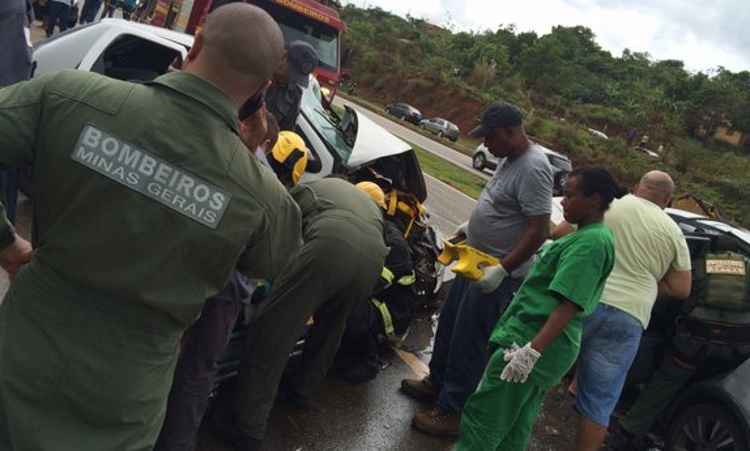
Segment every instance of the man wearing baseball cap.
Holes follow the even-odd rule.
[[[532,257],[548,235],[553,179],[551,167],[541,147],[529,141],[523,125],[523,116],[519,109],[509,103],[497,102],[488,107],[481,116],[480,125],[470,132],[471,137],[484,138],[484,144],[491,153],[500,159],[495,173],[482,192],[468,222],[460,226],[455,235],[465,235],[467,244],[495,257],[500,261],[500,265],[484,268],[484,277],[475,283],[458,274],[440,316],[430,368],[430,375],[423,379],[403,379],[401,388],[404,393],[419,400],[434,402],[434,406],[415,415],[413,425],[421,431],[435,435],[458,436],[460,414],[468,397],[475,391],[488,361],[487,346],[491,331],[520,285],[531,264]]]
[[[318,65],[319,59],[317,52],[309,43],[302,41],[292,41],[288,46],[285,60],[274,74],[273,83],[268,89],[266,97],[267,110],[274,115],[278,122],[280,130],[287,130],[294,131],[296,120],[298,116],[304,88],[308,87],[310,75]]]

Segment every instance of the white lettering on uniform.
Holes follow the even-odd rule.
[[[89,126],[86,130],[82,140],[84,144],[90,148],[94,148],[99,146],[99,141],[102,135],[101,131],[97,129]]]
[[[193,191],[193,197],[200,202],[204,202],[208,199],[210,195],[210,191],[208,187],[202,184],[198,184]]]
[[[155,180],[163,184],[167,184],[167,180],[169,176],[173,169],[167,165],[163,164],[159,164],[159,165],[154,176]]]
[[[139,168],[139,172],[140,172],[147,176],[152,176],[154,172],[154,167],[156,166],[157,162],[155,159],[147,155],[144,155]]]
[[[176,194],[174,198],[173,203],[174,205],[178,205],[182,209],[186,200],[186,199],[178,194]]]
[[[113,171],[113,175],[117,175],[121,180],[125,180],[125,172],[124,167],[120,166]]]
[[[82,146],[80,146],[77,151],[77,156],[81,161],[90,162],[91,162],[94,157],[95,156],[93,151],[91,152],[86,152],[86,149]]]
[[[126,143],[122,148],[118,157],[118,161],[134,169],[138,166],[137,165],[142,153],[137,150],[132,150]]]
[[[150,182],[152,183],[148,183],[147,188],[148,192],[149,192],[154,195],[159,196],[161,192],[161,186],[154,182]]]
[[[171,191],[167,189],[164,189],[162,192],[162,198],[167,201],[171,201],[173,198],[174,193]]]
[[[70,157],[79,163],[134,191],[142,193],[151,199],[191,219],[211,228],[216,228],[231,200],[231,194],[212,184],[181,169],[142,149],[135,147],[88,123],[82,131]]]
[[[176,189],[177,192],[181,192],[189,198],[192,197],[190,189],[191,190],[195,183],[193,179],[188,176],[183,174],[182,178],[179,182]]]
[[[106,155],[111,157],[117,154],[119,147],[119,143],[116,139],[111,137],[107,137],[102,141],[101,146],[101,151]]]
[[[209,205],[212,209],[217,210],[221,210],[224,205],[225,200],[225,196],[221,193],[219,192],[215,192],[212,196],[211,200],[209,203]]]

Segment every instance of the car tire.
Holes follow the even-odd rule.
[[[472,163],[473,168],[480,171],[484,169],[485,168],[487,163],[486,159],[484,155],[480,153],[476,153],[473,158]]]
[[[723,451],[743,451],[748,449],[747,437],[740,421],[726,409],[717,403],[703,403],[689,406],[671,422],[668,433],[666,451],[671,451],[701,449],[719,449]]]

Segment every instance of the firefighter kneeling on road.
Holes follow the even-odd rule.
[[[314,323],[305,337],[300,371],[296,372],[284,387],[286,399],[302,407],[306,405],[325,377],[333,362],[346,326],[347,319],[354,306],[367,300],[376,284],[388,250],[383,241],[383,214],[369,197],[344,180],[332,177],[296,185],[290,192],[302,211],[304,243],[300,252],[292,256],[284,273],[272,284],[270,297],[258,306],[259,312],[249,327],[245,351],[238,378],[238,391],[232,410],[216,412],[211,421],[216,433],[239,451],[251,451],[260,448],[269,415],[290,353],[305,330],[307,321],[313,316]],[[277,170],[289,165],[277,165],[269,158],[270,165]]]
[[[415,281],[414,265],[410,249],[403,233],[396,223],[384,218],[384,240],[389,249],[381,275],[371,299],[356,305],[347,322],[347,326],[337,358],[337,366],[342,378],[351,383],[359,383],[371,380],[379,373],[378,346],[381,336],[394,341],[405,335],[415,314],[415,298],[413,288]],[[357,183],[356,187],[368,194],[382,210],[386,210],[385,195],[382,189],[373,182],[366,181]]]
[[[220,360],[225,351],[231,335],[243,309],[250,301],[256,287],[256,282],[247,278],[235,269],[225,288],[215,296],[208,299],[202,309],[200,316],[185,333],[182,339],[180,354],[168,400],[166,416],[154,451],[190,451],[194,449],[198,430],[207,408],[210,395],[218,370]],[[295,186],[306,169],[308,151],[301,137],[292,132],[281,132],[277,138],[271,137],[272,151],[260,162],[273,168],[280,182],[288,188]],[[268,133],[266,125],[261,125],[252,131],[256,133],[240,133],[241,137],[248,150],[255,149]],[[260,102],[246,119],[241,117],[241,128],[256,122],[264,124],[266,112]]]

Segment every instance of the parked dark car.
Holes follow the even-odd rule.
[[[552,167],[554,180],[553,193],[556,197],[562,195],[563,186],[568,175],[572,170],[572,164],[569,158],[562,154],[558,153],[538,144],[542,149],[546,155]],[[500,163],[499,159],[490,153],[484,144],[480,144],[476,149],[473,158],[473,167],[480,171],[487,169],[495,170]]]
[[[429,118],[421,120],[420,127],[431,132],[441,138],[447,138],[454,142],[458,140],[460,132],[459,127],[446,119],[438,118]]]
[[[422,118],[421,112],[412,106],[405,103],[394,103],[386,106],[385,109],[386,113],[407,121],[414,123],[415,125],[419,125]]]
[[[743,451],[750,449],[750,366],[750,319],[747,312],[710,309],[692,299],[684,301],[659,300],[655,305],[651,321],[643,336],[638,353],[631,368],[621,400],[621,409],[636,398],[640,388],[645,386],[666,357],[677,356],[682,360],[696,358],[700,361],[686,385],[678,389],[650,434],[656,439],[656,448],[666,451],[692,450]],[[693,265],[693,296],[701,291],[701,272],[706,273],[706,261],[700,259],[708,253],[721,253],[729,249],[750,259],[750,231],[719,221],[681,210],[667,209],[667,213],[679,224],[688,242],[692,260],[700,263]],[[685,347],[699,350],[694,354],[684,354]],[[699,315],[692,313],[694,309],[703,309]],[[730,322],[721,320],[732,317]],[[750,293],[744,293],[747,300]]]

